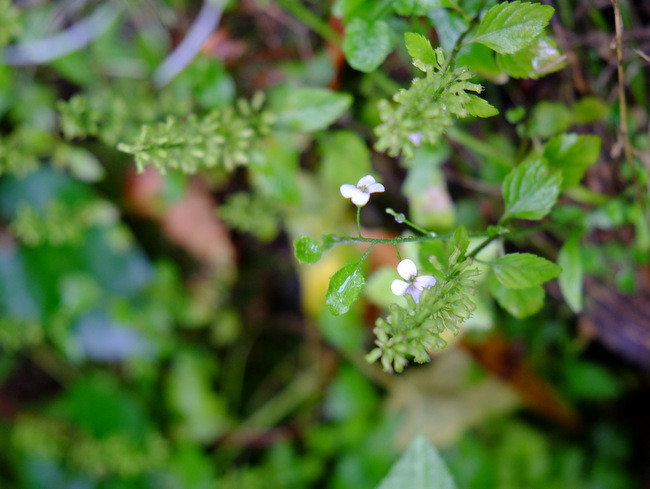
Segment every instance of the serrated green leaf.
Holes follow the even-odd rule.
[[[326,302],[332,315],[340,315],[346,313],[358,298],[365,284],[365,279],[363,274],[359,267],[359,264],[350,264],[337,271],[330,279],[329,286],[326,295]]]
[[[381,20],[375,21],[369,21],[358,18],[354,18],[345,28],[345,36],[342,47],[348,63],[356,70],[364,72],[370,72],[375,70],[382,64],[386,57],[392,50],[394,46],[394,38],[391,30],[387,23]]]
[[[499,112],[497,109],[482,98],[476,95],[472,94],[468,94],[470,101],[464,106],[470,114],[476,117],[486,118],[491,117],[498,114]]]
[[[536,79],[548,74],[559,70],[566,66],[566,59],[562,54],[554,40],[548,36],[542,35],[529,45],[522,49],[514,53],[496,54],[496,64],[509,75],[514,78],[525,78]]]
[[[573,312],[577,314],[582,311],[583,303],[583,270],[579,242],[580,232],[573,232],[562,247],[558,255],[558,264],[562,269],[558,279],[560,289],[567,303]]]
[[[322,245],[316,239],[309,237],[300,237],[294,241],[295,255],[298,260],[304,263],[311,264],[315,263],[322,257]]]
[[[429,40],[422,35],[410,32],[406,32],[404,35],[405,42],[409,55],[415,60],[419,60],[426,64],[436,66],[438,65],[436,55]]]
[[[306,88],[282,87],[272,94],[270,98],[271,105],[277,117],[276,121],[278,125],[287,127],[295,130],[311,132],[324,129],[333,123],[346,112],[352,102],[352,97],[347,94],[334,92],[323,88]]]
[[[403,489],[407,488],[418,489],[457,489],[450,473],[442,459],[435,448],[421,433],[413,439],[402,456],[390,470],[377,489]]]
[[[522,3],[516,1],[497,4],[488,11],[481,21],[474,37],[468,42],[477,42],[485,45],[499,53],[513,53],[529,45],[541,34],[548,23],[554,12],[553,7],[534,3]]]
[[[542,160],[534,160],[514,168],[506,177],[502,185],[502,191],[506,208],[501,222],[514,218],[533,220],[541,219],[548,214],[555,204],[559,195],[562,181],[562,173],[557,171],[550,172]]]
[[[561,268],[552,262],[542,257],[533,254],[525,253],[511,253],[497,259],[491,263],[492,269],[499,282],[508,288],[515,289],[527,289],[541,284],[558,276],[561,272]]]
[[[501,284],[496,277],[492,276],[489,281],[489,288],[490,292],[500,306],[515,317],[521,319],[532,315],[538,312],[544,304],[545,294],[544,288],[540,285],[523,289],[510,289]]]
[[[562,188],[567,188],[579,184],[586,170],[597,161],[600,154],[601,144],[601,140],[598,136],[592,135],[581,135],[573,133],[569,133],[559,135],[549,140],[545,146],[543,156],[547,160],[549,167],[561,170],[563,177]]]

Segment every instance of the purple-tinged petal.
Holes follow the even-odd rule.
[[[428,288],[433,286],[437,283],[435,277],[428,275],[423,275],[417,277],[414,282],[415,287],[421,289]]]
[[[412,296],[416,304],[419,302],[419,299],[422,293],[422,290],[412,287],[412,290],[409,290],[409,292]]]
[[[372,184],[367,186],[367,189],[369,193],[373,193],[384,192],[385,188],[382,184],[378,183],[374,183]]]

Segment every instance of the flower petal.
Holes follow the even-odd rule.
[[[367,187],[375,183],[376,182],[375,178],[371,175],[367,175],[363,177],[358,181],[357,186],[359,188],[363,187]]]
[[[417,277],[414,282],[415,287],[421,290],[425,288],[433,287],[436,283],[436,278],[430,275],[423,275]]]
[[[356,188],[356,192],[352,196],[351,198],[353,203],[359,207],[364,206],[369,201],[370,195],[370,194],[362,191]]]
[[[397,265],[397,270],[400,276],[406,280],[410,280],[417,275],[417,269],[414,262],[409,259],[404,259]]]
[[[340,191],[343,197],[347,198],[351,198],[360,190],[354,185],[348,184],[344,184],[340,186]]]
[[[370,193],[385,192],[385,188],[382,184],[378,183],[374,183],[367,186],[368,193],[369,192]]]
[[[391,285],[391,289],[394,295],[403,296],[407,291],[409,288],[410,284],[401,280],[394,280]]]
[[[419,288],[412,287],[410,291],[409,289],[409,292],[412,296],[416,304],[419,302],[420,295],[422,294],[422,290],[418,289]]]

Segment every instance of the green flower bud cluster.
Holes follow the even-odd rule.
[[[443,349],[447,344],[440,336],[446,329],[458,335],[460,325],[470,317],[476,306],[470,297],[476,292],[476,283],[474,277],[480,272],[475,268],[470,268],[472,260],[468,258],[458,262],[463,254],[459,248],[449,257],[449,264],[442,280],[438,280],[434,286],[424,289],[417,304],[410,294],[406,294],[407,307],[391,304],[389,316],[377,319],[374,331],[377,338],[375,342],[377,346],[365,357],[370,363],[380,359],[384,370],[388,372],[402,372],[411,358],[417,363],[425,363],[429,361],[429,352]],[[439,272],[443,272],[442,267],[437,267]]]
[[[126,433],[114,433],[101,438],[94,437],[60,420],[29,415],[20,417],[15,421],[11,435],[13,444],[16,448],[47,459],[65,462],[73,468],[97,477],[104,477],[112,475],[124,477],[133,477],[152,469],[163,465],[168,457],[168,448],[164,439],[158,433],[149,433],[142,440],[138,440]]]
[[[78,206],[72,207],[57,201],[52,201],[41,211],[26,203],[19,205],[15,218],[9,226],[14,235],[27,245],[34,246],[46,243],[58,245],[78,243],[89,223],[89,214],[85,208]]]
[[[452,114],[458,118],[464,118],[469,116],[488,117],[496,114],[497,110],[484,100],[468,91],[478,93],[482,91],[482,86],[469,81],[474,75],[466,66],[452,69],[445,64],[445,58],[441,47],[431,52],[427,63],[415,57],[413,65],[426,74],[424,78],[415,78],[409,89],[402,89],[392,97],[395,105],[384,99],[379,102],[379,113],[382,123],[374,130],[378,139],[376,145],[377,151],[387,151],[390,156],[397,156],[401,151],[407,159],[413,157],[415,148],[424,143],[433,145],[438,142],[445,129],[453,123]]]
[[[147,164],[152,164],[163,174],[169,169],[178,170],[188,173],[194,173],[202,168],[223,168],[230,172],[237,166],[248,164],[257,141],[270,133],[271,115],[262,109],[264,98],[262,94],[258,94],[249,102],[240,99],[235,107],[229,107],[220,111],[213,111],[202,117],[193,114],[185,118],[169,116],[164,123],[143,125],[133,144],[119,143],[118,150],[134,155],[138,171],[142,172]]]
[[[30,319],[6,316],[0,317],[0,349],[11,351],[15,351],[23,347],[37,344],[41,342],[44,335],[42,326],[37,319]]]
[[[39,164],[39,157],[44,155],[51,151],[52,143],[52,138],[47,132],[31,127],[22,126],[16,129],[8,135],[0,138],[0,176],[4,174],[15,175],[21,177],[35,170]]]
[[[119,141],[138,133],[142,124],[158,120],[164,115],[182,115],[192,109],[182,98],[174,97],[170,92],[153,93],[145,83],[130,83],[119,83],[111,87],[101,88],[87,94],[78,94],[65,101],[58,101],[57,106],[60,116],[61,131],[66,139],[96,137],[109,146],[114,146]]]

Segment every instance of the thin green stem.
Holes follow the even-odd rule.
[[[394,217],[398,223],[403,223],[407,225],[413,229],[424,235],[435,236],[436,234],[425,229],[417,225],[405,217],[404,213],[398,213],[391,208],[387,208],[386,213]]]
[[[316,33],[329,42],[337,46],[341,46],[341,39],[339,33],[309,9],[296,0],[278,0],[279,5],[310,28]]]
[[[399,261],[402,261],[401,255],[399,251],[398,245],[396,244],[394,245],[397,256]]]
[[[488,246],[490,243],[501,236],[500,234],[494,234],[496,235],[489,236],[479,245],[467,255],[468,258],[472,258],[472,259],[476,257],[478,253]]]
[[[362,238],[360,222],[360,213],[361,207],[358,206],[357,209],[357,214],[356,219],[358,234],[359,238]]]
[[[444,72],[449,66],[453,67],[457,56],[460,49],[464,46],[463,41],[479,22],[480,20],[480,15],[487,0],[482,0],[478,7],[476,15],[472,19],[469,24],[466,30],[460,35],[455,44],[452,50],[450,55],[445,62],[442,71]]]

